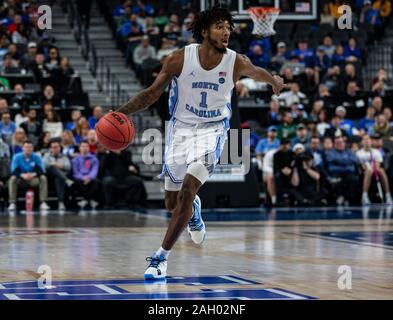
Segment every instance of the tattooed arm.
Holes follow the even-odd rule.
[[[127,115],[132,114],[138,111],[143,110],[147,108],[156,102],[172,80],[174,76],[180,75],[183,66],[184,54],[184,49],[182,49],[174,52],[165,59],[163,66],[161,71],[154,82],[151,86],[143,90],[138,94],[132,98],[125,104],[115,111],[121,112]]]
[[[282,90],[286,87],[284,83],[282,78],[278,76],[273,76],[268,72],[264,69],[253,65],[249,58],[245,55],[237,54],[235,65],[234,76],[234,83],[236,83],[241,77],[245,76],[253,79],[256,81],[265,82],[271,85],[274,93],[279,96],[281,90]]]

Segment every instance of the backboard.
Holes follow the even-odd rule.
[[[250,7],[275,7],[280,9],[280,14],[277,20],[312,20],[317,19],[317,0],[201,0],[201,11],[214,5],[220,4],[229,8],[234,13],[236,20],[247,20],[251,18],[246,10]]]

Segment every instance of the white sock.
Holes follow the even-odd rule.
[[[276,203],[276,196],[272,196],[271,199],[273,205],[277,204]]]
[[[167,258],[169,255],[171,251],[170,250],[166,250],[161,247],[156,251],[155,256],[159,257],[163,257],[163,258],[167,259]]]
[[[391,193],[389,192],[388,191],[385,195],[386,198],[391,198]]]
[[[363,192],[362,196],[363,198],[368,197],[368,193],[367,192]]]

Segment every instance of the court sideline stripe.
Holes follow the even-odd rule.
[[[106,285],[102,284],[98,284],[100,285],[96,285],[94,286],[110,294],[122,294],[122,293],[111,288]]]
[[[286,292],[276,289],[264,289],[267,291],[277,294],[289,297],[289,298],[298,299],[303,299],[301,300],[308,299],[302,296]]]
[[[235,277],[227,276],[219,276],[220,278],[231,281],[235,282],[239,284],[253,284],[253,283],[246,281],[234,278]]]

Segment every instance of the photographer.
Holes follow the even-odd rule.
[[[292,191],[292,194],[298,203],[298,204],[303,206],[327,204],[325,197],[327,195],[327,191],[322,187],[321,180],[321,175],[319,171],[315,168],[312,154],[308,152],[302,152],[296,156],[295,160],[295,164],[292,177],[291,182],[294,187]]]

